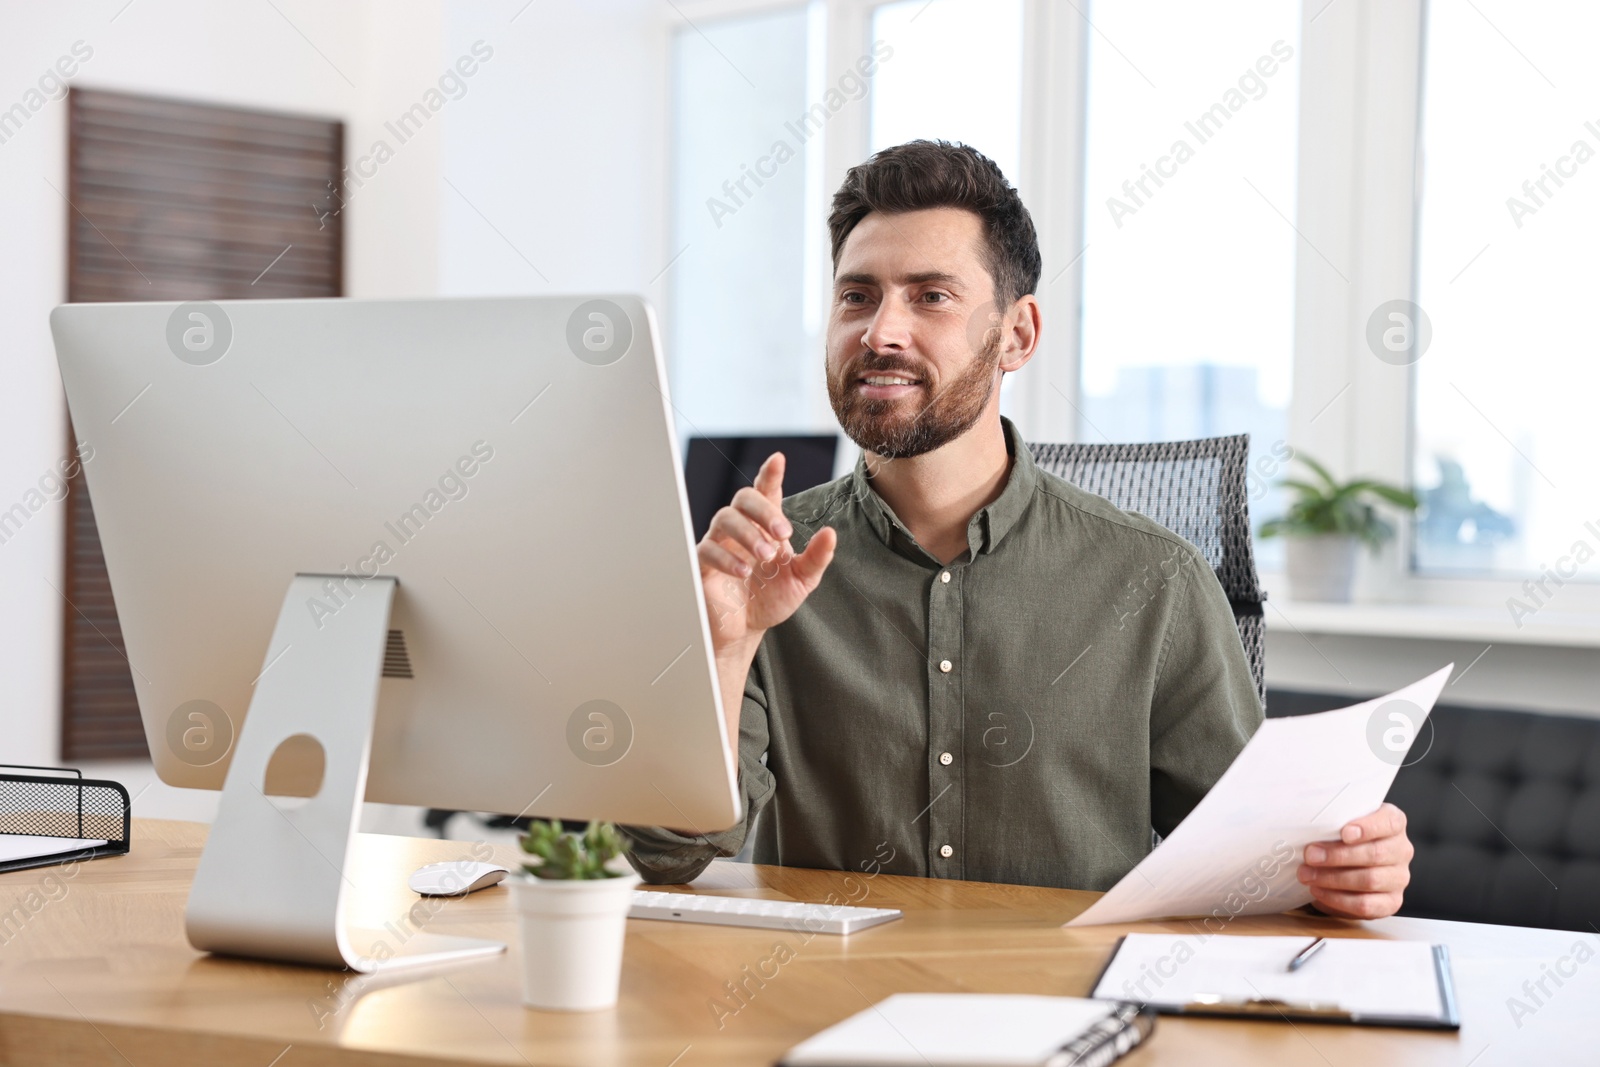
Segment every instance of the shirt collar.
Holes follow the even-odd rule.
[[[1038,469],[1028,448],[1014,424],[1002,416],[1001,421],[1012,463],[1005,487],[997,498],[971,518],[968,528],[969,553],[972,558],[981,552],[991,552],[1022,517],[1031,501],[1039,479]],[[852,496],[862,510],[870,526],[885,544],[895,548],[896,541],[915,546],[914,538],[875,489],[863,454],[858,460],[851,481]]]

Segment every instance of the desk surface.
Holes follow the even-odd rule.
[[[823,901],[832,891],[860,903],[904,909],[905,919],[844,937],[630,920],[619,1007],[588,1015],[544,1014],[522,1008],[514,916],[504,887],[444,903],[425,923],[429,931],[509,940],[509,955],[432,976],[378,982],[340,973],[204,956],[188,947],[182,912],[207,828],[199,824],[138,820],[131,855],[78,865],[0,874],[0,1063],[287,1067],[317,1064],[633,1064],[655,1067],[767,1064],[804,1037],[896,991],[966,991],[1086,994],[1117,936],[1126,931],[1194,933],[1187,922],[1063,930],[1096,894],[1050,889],[880,876],[716,863],[693,887],[703,892]],[[1248,1021],[1162,1018],[1149,1045],[1124,1061],[1132,1067],[1161,1064],[1385,1065],[1397,1063],[1537,1066],[1600,1061],[1588,1040],[1600,999],[1599,937],[1574,933],[1403,919],[1357,924],[1292,915],[1234,920],[1229,933],[1405,937],[1443,942],[1451,947],[1464,1027],[1458,1034]],[[468,856],[465,843],[361,835],[353,868],[352,922],[407,930],[415,898],[403,883],[416,865]],[[1545,976],[1544,963],[1571,973],[1532,997],[1522,987]],[[749,989],[734,1000],[729,983]],[[1512,996],[1530,1009],[1513,1013]]]

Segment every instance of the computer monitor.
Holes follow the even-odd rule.
[[[693,532],[697,539],[704,536],[716,511],[727,504],[739,489],[752,484],[762,464],[776,451],[785,454],[784,493],[795,494],[833,480],[838,440],[837,434],[816,435],[689,437],[685,464],[685,476]]]
[[[84,466],[152,761],[166,783],[224,791],[190,906],[190,939],[201,947],[350,966],[373,965],[348,943],[326,944],[327,916],[300,921],[270,900],[283,886],[257,852],[287,849],[313,881],[340,874],[360,801],[663,825],[698,832],[728,827],[739,817],[733,754],[727,743],[654,314],[642,299],[622,295],[491,299],[225,301],[60,306],[51,319],[74,431],[94,457]],[[280,928],[293,920],[311,924],[298,944]],[[252,908],[281,915],[241,919]]]

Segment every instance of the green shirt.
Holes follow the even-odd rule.
[[[755,820],[757,863],[1105,890],[1152,849],[1152,831],[1169,834],[1227,768],[1262,720],[1262,711],[1228,601],[1211,568],[1193,546],[1159,525],[1038,469],[1014,425],[1004,422],[1012,467],[1001,495],[969,521],[967,553],[946,567],[922,549],[872,486],[864,462],[851,475],[784,500],[797,551],[824,524],[838,531],[837,553],[817,588],[789,620],[765,633],[747,680],[740,718],[739,773],[745,819],[726,831],[692,837],[658,828],[628,828],[634,865],[649,882],[692,881],[714,857],[736,855]]]

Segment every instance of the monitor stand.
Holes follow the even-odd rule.
[[[186,912],[187,937],[194,948],[217,953],[372,972],[452,963],[498,954],[507,946],[491,941],[414,932],[400,944],[391,931],[347,929],[343,921],[347,865],[365,793],[380,677],[397,579],[300,574],[291,580],[221,794],[217,814],[198,867]],[[292,738],[302,754],[320,745],[324,765],[320,788],[307,798],[269,797],[265,792],[269,764],[283,743]]]

